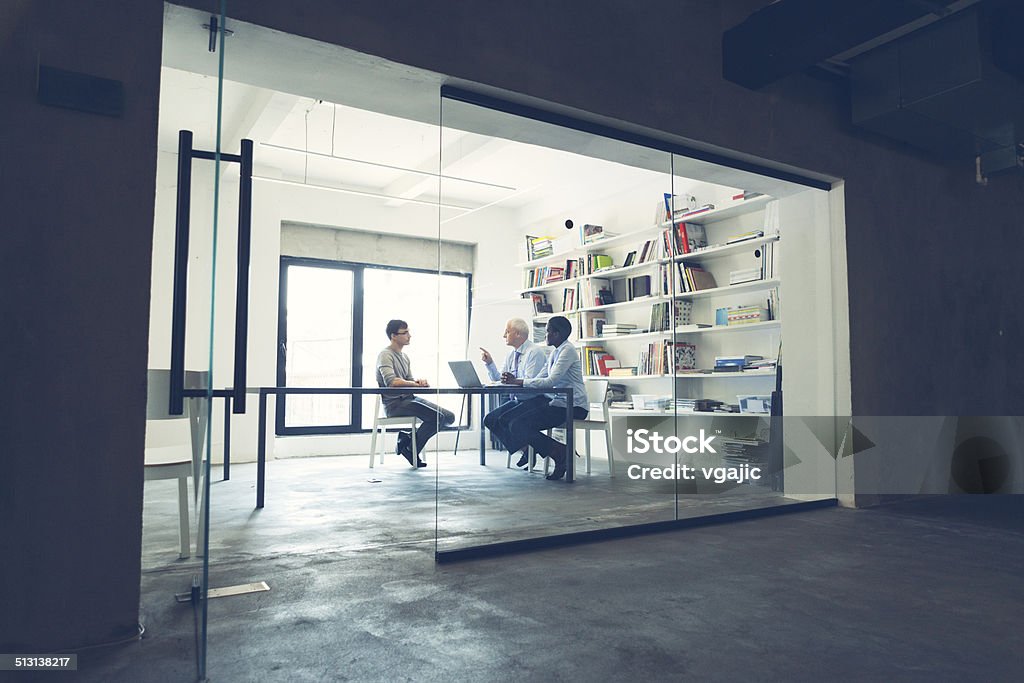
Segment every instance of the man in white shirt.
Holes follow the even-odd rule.
[[[565,475],[567,455],[565,446],[546,435],[544,431],[550,428],[564,426],[571,430],[573,424],[565,425],[565,397],[559,394],[539,396],[522,401],[508,412],[502,422],[505,428],[497,434],[511,454],[529,444],[541,455],[553,458],[556,467],[546,479],[559,480]],[[585,419],[589,411],[589,404],[583,379],[581,361],[575,346],[568,340],[572,330],[570,321],[562,316],[554,316],[547,323],[547,345],[555,347],[539,377],[526,379],[516,378],[510,373],[502,374],[502,383],[518,386],[545,388],[573,388],[573,419]]]
[[[547,355],[543,348],[529,340],[530,328],[526,321],[520,318],[513,318],[507,321],[503,336],[506,344],[513,350],[507,355],[500,374],[490,353],[481,347],[483,361],[491,381],[498,381],[503,374],[507,373],[516,378],[524,379],[537,377],[543,370],[547,360]],[[518,404],[518,398],[514,393],[511,400],[485,415],[484,426],[495,434],[505,431],[501,423],[502,417]],[[529,462],[525,448],[516,467],[523,467]]]

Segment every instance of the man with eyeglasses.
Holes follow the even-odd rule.
[[[422,422],[416,433],[417,452],[413,454],[411,432],[400,431],[396,452],[418,467],[425,467],[426,463],[418,456],[427,442],[439,429],[453,424],[455,417],[452,412],[413,394],[384,394],[382,400],[387,417],[412,416],[420,418]],[[412,341],[406,321],[395,319],[388,321],[385,331],[391,343],[377,355],[376,378],[379,387],[429,387],[426,379],[414,379],[411,370],[411,361],[402,349]]]

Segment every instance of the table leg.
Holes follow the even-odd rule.
[[[222,475],[222,479],[226,481],[230,479],[230,451],[231,429],[231,395],[225,396],[224,429],[223,469]]]
[[[261,391],[259,397],[258,426],[257,469],[257,477],[256,508],[264,508],[265,479],[266,451],[266,441],[265,437],[267,414],[267,395]]]
[[[486,466],[486,443],[485,436],[486,428],[484,427],[483,420],[485,414],[486,402],[486,394],[483,392],[480,393],[480,457],[480,466]]]
[[[574,479],[575,459],[574,432],[574,411],[572,391],[570,390],[566,402],[566,481],[571,483]]]

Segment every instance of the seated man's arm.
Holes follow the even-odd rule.
[[[384,382],[384,387],[404,387],[417,386],[416,381],[407,380],[400,377],[395,370],[394,357],[389,354],[383,354],[378,360],[378,369]]]
[[[500,378],[500,374],[495,364],[492,359],[490,362],[485,364],[486,369],[489,377],[491,381],[498,381]]]
[[[569,371],[574,364],[579,364],[579,357],[575,347],[568,345],[561,351],[550,369],[545,368],[545,372],[536,378],[524,380],[523,386],[541,388],[558,388],[572,385],[568,379]]]
[[[534,378],[540,376],[545,369],[547,361],[547,356],[540,347],[536,347],[524,358],[525,364],[523,378]]]

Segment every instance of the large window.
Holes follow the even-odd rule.
[[[304,387],[376,387],[375,368],[377,354],[388,344],[384,327],[391,318],[405,319],[412,333],[412,343],[406,348],[416,378],[426,378],[432,386],[452,386],[447,361],[466,358],[470,307],[470,275],[441,273],[350,263],[283,257],[281,271],[278,377],[279,386]],[[364,432],[372,426],[375,395],[354,402],[349,396],[290,396],[278,402],[277,433],[283,435]],[[463,418],[456,424],[467,427],[471,419],[459,396],[424,397],[436,401]]]

